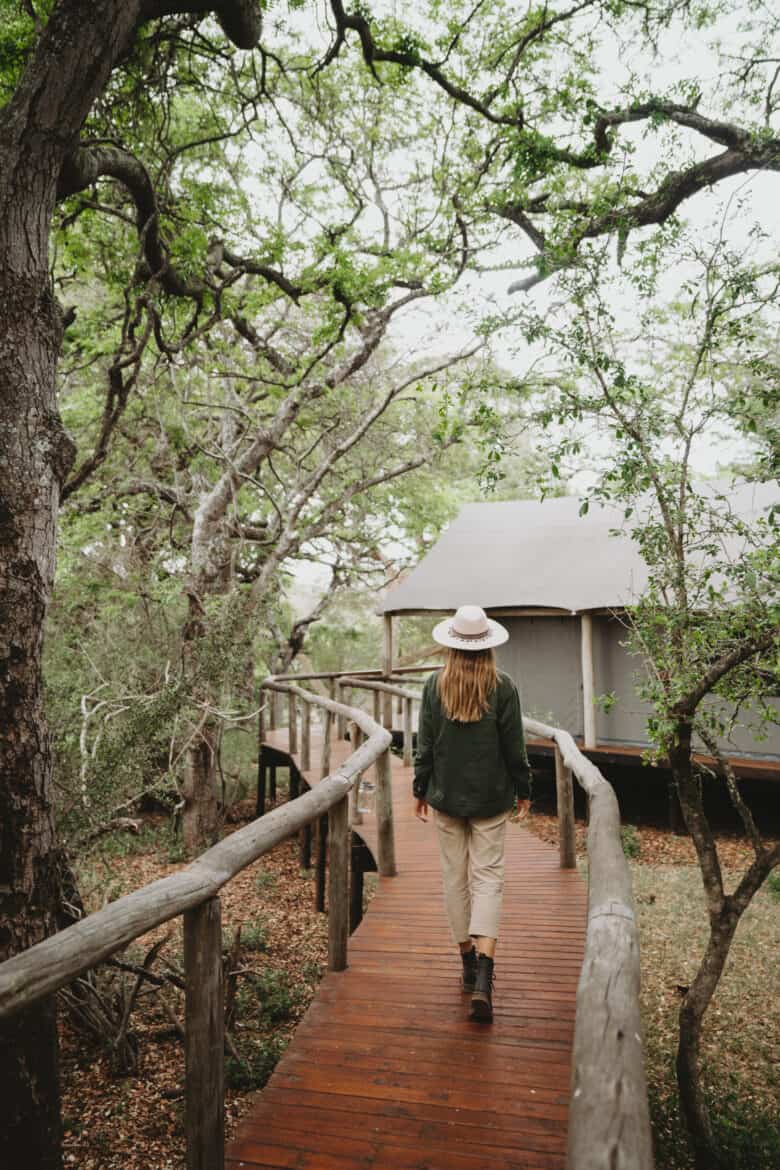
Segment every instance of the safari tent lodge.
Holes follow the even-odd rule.
[[[578,497],[467,504],[426,556],[398,585],[388,591],[380,610],[385,619],[385,658],[392,660],[393,619],[405,616],[453,612],[461,604],[477,604],[509,628],[510,640],[496,650],[498,666],[512,677],[521,691],[525,714],[569,730],[599,765],[636,769],[648,744],[647,719],[651,708],[637,694],[643,662],[627,648],[626,606],[637,600],[647,584],[647,572],[638,548],[626,530],[622,511],[593,506],[582,516]],[[771,728],[768,738],[757,742],[747,726],[737,726],[724,749],[742,778],[780,779],[780,727]],[[774,487],[753,485],[730,493],[733,505],[744,518],[780,501]],[[542,757],[550,750],[531,742],[528,753]],[[598,702],[601,696],[612,696],[609,703]]]

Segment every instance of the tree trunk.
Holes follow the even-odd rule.
[[[56,410],[55,373],[61,333],[60,314],[50,290],[47,267],[46,232],[40,216],[18,204],[11,208],[8,190],[0,192],[0,556],[0,924],[0,961],[38,942],[55,930],[59,898],[59,872],[53,822],[51,787],[52,753],[43,707],[41,666],[43,629],[54,576],[56,520],[61,483],[72,461],[74,447],[63,431]],[[56,1021],[53,1001],[47,1001],[0,1025],[0,1101],[0,1165],[28,1165],[45,1170],[61,1166]],[[19,233],[26,232],[26,247],[20,248]]]
[[[714,840],[704,811],[699,783],[693,773],[691,724],[683,720],[677,727],[676,741],[668,754],[684,820],[696,847],[708,907],[710,934],[705,952],[694,980],[682,1003],[679,1016],[679,1032],[676,1068],[681,1108],[690,1137],[697,1170],[726,1170],[714,1136],[711,1119],[703,1091],[700,1048],[703,1019],[718,985],[740,917],[724,895],[721,872]]]
[[[712,928],[703,960],[692,985],[685,996],[679,1015],[679,1035],[676,1068],[681,1107],[689,1132],[697,1170],[728,1170],[717,1145],[703,1091],[700,1056],[700,1045],[704,1015],[709,1006],[726,962],[738,921],[737,916],[724,913],[716,925]]]
[[[219,804],[217,798],[216,759],[216,729],[208,723],[201,730],[196,740],[188,750],[182,792],[184,803],[182,815],[182,831],[184,847],[189,855],[194,855],[217,840],[220,823]]]

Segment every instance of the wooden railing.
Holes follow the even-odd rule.
[[[186,1121],[188,1170],[221,1170],[223,1163],[223,1052],[221,934],[218,889],[280,841],[327,814],[329,843],[329,968],[343,970],[347,959],[349,826],[360,821],[354,799],[361,774],[374,765],[377,772],[377,868],[381,875],[395,874],[388,711],[380,712],[381,698],[403,701],[404,759],[411,762],[413,706],[420,694],[382,678],[378,670],[270,677],[262,684],[269,700],[258,738],[276,723],[278,698],[286,695],[290,754],[299,755],[303,772],[311,767],[312,707],[324,710],[320,783],[314,789],[252,822],[203,854],[186,869],[134,892],[0,965],[0,1017],[19,1010],[63,986],[148,930],[178,915],[184,914],[186,992]],[[577,995],[568,1143],[567,1170],[652,1170],[653,1159],[639,1009],[639,948],[629,870],[621,844],[619,810],[613,788],[565,731],[525,717],[525,731],[554,744],[561,867],[575,867],[573,775],[588,797],[588,913],[585,952]],[[327,681],[332,694],[360,688],[372,692],[374,719],[362,710],[301,688],[300,681]],[[353,753],[330,775],[332,717],[339,719],[339,735],[346,734],[348,720]],[[430,668],[412,667],[394,674],[417,674]]]
[[[569,732],[524,717],[524,731],[535,737],[553,741],[554,752],[560,864],[563,869],[576,867],[573,775],[585,792],[588,800],[588,912],[584,958],[577,994],[568,1141],[567,1170],[652,1170],[653,1160],[650,1120],[642,1047],[639,998],[640,976],[638,931],[634,913],[630,871],[622,848],[619,807],[613,789],[597,767],[581,752]],[[404,763],[412,764],[412,708],[420,693],[363,673],[331,676],[338,691],[361,688],[373,693],[373,718],[379,722],[381,696],[395,696],[403,701],[403,739]],[[297,730],[291,726],[291,742],[297,743]],[[419,673],[420,668],[408,668],[408,673]]]
[[[296,686],[280,684],[276,689],[324,710],[323,779],[316,788],[246,825],[199,856],[191,865],[113,902],[57,934],[0,964],[0,1018],[21,1010],[61,988],[153,928],[182,914],[184,921],[185,1013],[185,1121],[188,1170],[222,1170],[224,1163],[224,1033],[221,912],[218,890],[283,840],[327,813],[329,845],[328,967],[335,971],[346,967],[349,914],[348,891],[349,853],[349,795],[366,769],[378,763],[382,781],[377,808],[380,874],[395,873],[389,750],[391,735],[358,708],[349,708]],[[329,762],[332,718],[345,716],[366,738],[331,775]]]
[[[585,951],[577,993],[568,1139],[567,1170],[652,1170],[654,1163],[641,1034],[639,939],[633,904],[631,875],[622,846],[619,809],[614,790],[595,765],[578,748],[569,732],[526,718],[523,725],[532,735],[552,740],[555,746],[556,784],[560,822],[562,801],[571,806],[573,773],[588,797],[588,909]],[[573,816],[566,812],[564,820],[571,825],[571,859],[574,864]],[[561,864],[570,847],[561,840]]]

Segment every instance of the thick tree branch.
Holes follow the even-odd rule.
[[[523,126],[523,112],[519,105],[516,112],[510,115],[495,114],[488,105],[446,76],[438,65],[421,56],[417,52],[398,48],[384,49],[376,45],[369,21],[360,13],[347,13],[341,0],[331,0],[331,7],[336,23],[336,39],[323,60],[322,69],[337,57],[346,39],[346,33],[351,30],[358,34],[364,59],[378,81],[375,64],[379,62],[394,64],[409,68],[418,68],[428,75],[448,96],[478,112],[488,121],[494,124],[519,128]]]
[[[240,49],[251,50],[258,45],[262,30],[262,5],[256,0],[224,0],[220,3],[207,0],[190,2],[173,0],[143,0],[140,12],[140,23],[166,16],[185,14],[203,14],[214,13],[227,37]]]
[[[774,628],[736,646],[728,653],[723,655],[706,670],[697,685],[672,707],[672,714],[677,717],[686,718],[692,717],[701,701],[729,672],[756,655],[772,646],[780,634],[779,630]]]
[[[159,281],[162,287],[172,295],[190,298],[198,302],[202,300],[207,287],[203,281],[186,279],[172,267],[160,233],[157,199],[151,179],[144,165],[130,153],[111,145],[81,147],[63,161],[56,195],[61,199],[80,191],[104,177],[114,178],[124,186],[135,203],[137,228],[142,240],[144,256],[152,277]]]

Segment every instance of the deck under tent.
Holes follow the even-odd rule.
[[[620,510],[592,505],[583,516],[578,497],[467,504],[421,562],[396,586],[388,591],[379,610],[385,619],[385,672],[392,666],[395,619],[416,615],[442,615],[464,604],[477,604],[509,628],[510,641],[496,650],[498,665],[519,685],[525,714],[570,730],[587,753],[615,782],[669,779],[663,768],[642,768],[642,754],[648,746],[647,723],[650,707],[637,693],[644,668],[641,659],[629,651],[626,608],[640,597],[647,582],[647,570]],[[758,783],[760,801],[776,802],[776,790],[766,782],[780,781],[780,727],[771,728],[767,738],[757,741],[748,726],[738,725],[723,747],[742,780]],[[746,521],[780,500],[777,486],[768,484],[729,489],[731,505]],[[529,743],[532,762],[543,764],[548,749]],[[676,824],[676,801],[670,802],[670,815]],[[780,696],[770,700],[780,710]]]

